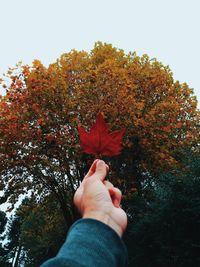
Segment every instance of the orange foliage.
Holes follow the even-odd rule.
[[[7,95],[0,98],[0,170],[3,184],[10,183],[10,188],[17,191],[20,186],[16,186],[9,175],[8,170],[13,171],[16,181],[23,184],[22,188],[30,189],[34,186],[36,191],[41,192],[44,186],[46,191],[51,190],[56,194],[68,194],[81,178],[83,174],[83,157],[81,153],[77,128],[80,123],[90,128],[91,122],[95,120],[97,113],[103,111],[112,131],[126,127],[126,134],[123,145],[124,153],[120,159],[126,161],[132,157],[133,161],[139,158],[139,165],[148,170],[173,169],[178,163],[175,152],[185,146],[198,150],[197,145],[199,141],[199,112],[197,108],[197,102],[192,90],[186,83],[182,84],[174,80],[170,69],[155,59],[151,59],[146,55],[140,57],[135,53],[125,54],[123,50],[119,50],[109,45],[98,42],[91,52],[78,51],[74,50],[61,56],[58,60],[47,68],[38,60],[34,61],[32,66],[19,66],[15,69],[9,70],[8,76],[11,82],[7,89]],[[18,173],[24,173],[26,180]]]

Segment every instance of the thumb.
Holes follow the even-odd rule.
[[[107,174],[107,166],[103,160],[98,160],[96,164],[96,169],[94,175],[102,181],[104,180]]]

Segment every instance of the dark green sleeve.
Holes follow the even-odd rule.
[[[127,251],[125,246],[123,242],[120,238],[115,231],[105,224],[97,220],[93,219],[80,219],[72,225],[70,229],[66,240],[56,257],[49,260],[44,263],[41,267],[96,267],[123,267],[127,266]]]

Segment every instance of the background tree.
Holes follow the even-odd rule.
[[[141,196],[140,199],[135,199],[128,204],[136,206],[139,203],[138,213],[134,213],[133,222],[129,226],[126,236],[126,242],[129,252],[129,266],[139,267],[143,267],[147,266],[151,267],[163,267],[168,266],[173,267],[177,266],[184,267],[190,266],[194,267],[200,265],[200,243],[199,239],[200,231],[200,199],[199,195],[200,185],[200,157],[190,154],[184,160],[188,169],[186,174],[180,172],[178,177],[168,173],[160,175],[159,179],[155,179],[154,183],[154,187],[149,189],[151,196],[146,202]]]
[[[6,244],[7,256],[9,259],[11,263],[11,266],[16,267],[20,266],[19,265],[19,263],[22,259],[23,255],[22,245],[20,237],[21,232],[20,229],[21,223],[20,218],[16,215],[14,215],[10,220],[9,222],[7,235],[8,243]]]
[[[77,127],[81,122],[88,129],[99,111],[104,112],[105,119],[113,131],[126,126],[126,136],[123,143],[124,149],[122,154],[117,158],[105,159],[111,166],[110,176],[116,185],[119,185],[125,195],[133,193],[136,189],[141,193],[142,183],[147,182],[151,179],[152,174],[156,175],[160,172],[168,169],[175,170],[179,165],[182,146],[191,148],[198,153],[199,129],[199,112],[196,107],[197,102],[192,90],[186,83],[182,84],[174,80],[170,69],[155,59],[151,59],[146,55],[140,57],[133,53],[126,54],[122,51],[99,41],[91,52],[78,51],[74,50],[61,56],[55,63],[46,68],[37,59],[32,66],[19,66],[15,69],[10,69],[7,73],[12,82],[7,88],[7,95],[0,98],[0,186],[5,192],[0,202],[8,201],[14,204],[20,196],[33,189],[39,200],[52,194],[60,205],[63,215],[68,226],[73,222],[75,214],[72,203],[72,196],[93,158],[94,157],[82,154],[80,149]]]
[[[8,261],[7,252],[7,251],[3,245],[2,242],[3,239],[4,241],[5,235],[2,233],[4,233],[6,224],[7,222],[6,213],[2,211],[0,211],[0,267],[9,267],[10,265]]]
[[[59,210],[58,203],[50,196],[46,198],[41,202],[37,203],[31,199],[32,204],[32,208],[26,216],[21,227],[21,236],[25,252],[26,252],[25,266],[29,267],[40,266],[42,262],[56,255],[61,246],[64,242],[66,237],[67,230],[65,222],[63,217]],[[29,207],[30,200],[25,204]],[[24,209],[24,206],[19,209]]]
[[[13,266],[17,267],[22,265],[28,267],[32,267],[41,265],[41,263],[51,257],[55,256],[58,250],[63,243],[65,239],[67,230],[64,221],[62,214],[59,212],[58,205],[50,196],[46,198],[41,202],[36,201],[33,195],[31,197],[24,199],[21,205],[17,209],[14,216],[10,219],[9,224],[8,230],[6,234],[8,241],[6,245],[6,251],[5,253],[12,263],[12,267]]]
[[[5,229],[5,226],[7,222],[7,220],[5,212],[1,211],[0,212],[0,234],[2,234]]]

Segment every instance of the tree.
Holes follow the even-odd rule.
[[[0,241],[0,267],[9,267],[10,265],[10,263],[8,261],[7,252],[5,248],[4,247]],[[2,237],[3,232],[5,231],[5,227],[7,222],[7,220],[5,212],[1,211],[0,212],[0,239],[1,241],[4,237],[4,234]]]
[[[19,265],[19,261],[21,260],[22,250],[22,246],[20,238],[20,230],[21,222],[19,217],[15,215],[14,217],[10,219],[8,229],[7,236],[8,240],[9,240],[7,244],[6,243],[7,256],[11,261],[11,265],[15,267],[18,267]]]
[[[64,221],[62,214],[59,212],[58,205],[55,201],[51,196],[46,197],[43,201],[37,201],[33,195],[30,197],[24,199],[22,203],[17,209],[14,216],[10,219],[8,229],[6,236],[8,241],[5,246],[6,248],[5,254],[8,259],[12,262],[12,266],[18,267],[22,265],[28,267],[40,266],[42,262],[56,255],[60,247],[64,242],[66,235],[67,230]]]
[[[200,186],[200,157],[192,154],[188,154],[184,161],[188,168],[187,173],[180,173],[178,177],[168,173],[160,175],[159,179],[155,179],[153,188],[150,188],[151,196],[147,201],[139,201],[143,203],[139,213],[135,214],[133,222],[129,225],[129,229],[126,236],[126,242],[129,252],[129,266],[139,267],[143,267],[147,266],[152,267],[178,266],[183,267],[192,266],[199,266],[200,262],[199,250],[200,246],[199,236],[200,234],[200,198],[199,194]],[[136,206],[134,200],[132,205]]]
[[[61,56],[57,61],[46,68],[37,60],[30,66],[19,66],[8,71],[8,76],[11,80],[6,96],[0,98],[0,187],[4,192],[1,202],[9,201],[14,204],[21,194],[25,194],[29,190],[33,190],[39,198],[43,198],[52,193],[60,205],[63,215],[68,226],[73,222],[75,214],[72,203],[73,194],[83,177],[94,157],[83,154],[80,147],[77,126],[81,124],[88,128],[95,119],[98,112],[103,112],[106,121],[113,131],[126,127],[126,136],[123,143],[123,152],[119,157],[105,158],[111,166],[110,175],[115,184],[119,184],[125,195],[136,189],[140,192],[143,177],[145,172],[145,179],[150,179],[152,173],[156,174],[162,170],[178,168],[179,162],[177,155],[177,151],[184,146],[198,152],[199,131],[197,127],[199,123],[199,112],[196,107],[197,102],[192,90],[186,83],[182,84],[174,80],[170,69],[155,59],[151,59],[146,55],[140,57],[133,53],[126,54],[121,50],[115,48],[110,45],[98,42],[90,53],[74,50]]]
[[[5,226],[7,222],[7,220],[5,212],[1,211],[0,212],[0,234],[2,234],[5,229]]]

